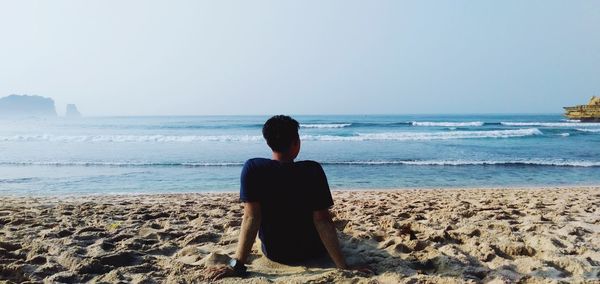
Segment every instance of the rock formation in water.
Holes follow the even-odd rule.
[[[82,116],[80,112],[78,110],[75,104],[67,104],[65,116],[68,118],[78,118]]]
[[[6,97],[0,98],[0,117],[56,117],[57,115],[53,99],[39,96],[17,95],[11,95]]]

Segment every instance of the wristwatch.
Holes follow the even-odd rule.
[[[234,258],[232,258],[229,262],[229,266],[233,269],[236,274],[237,275],[243,277],[247,275],[247,268],[243,263],[238,260]]]

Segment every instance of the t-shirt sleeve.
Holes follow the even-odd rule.
[[[328,183],[327,178],[323,169],[319,163],[315,163],[314,170],[314,179],[315,181],[313,190],[314,194],[311,204],[311,209],[314,211],[322,210],[330,208],[334,204]]]
[[[256,174],[255,170],[253,170],[252,163],[249,159],[244,165],[241,173],[240,182],[240,201],[245,202],[254,202],[259,201],[258,192],[258,188]]]

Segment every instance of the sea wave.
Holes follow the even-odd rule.
[[[27,178],[16,178],[0,179],[0,184],[11,184],[26,183],[38,180],[38,178],[33,178],[29,177]]]
[[[300,124],[300,127],[303,128],[343,128],[352,126],[352,124],[350,123],[331,123],[327,124]]]
[[[403,165],[426,166],[484,166],[488,165],[495,166],[544,166],[567,167],[600,167],[600,162],[592,161],[584,161],[552,160],[533,159],[529,160],[415,160],[393,161],[360,161],[338,162],[326,162],[323,164],[348,165]]]
[[[262,141],[264,137],[256,135],[228,135],[206,136],[197,136],[153,135],[75,135],[71,136],[63,135],[16,135],[12,136],[0,136],[0,141],[9,142],[94,142],[227,142]]]
[[[92,167],[224,167],[241,166],[245,163],[237,162],[132,162],[128,161],[122,162],[86,161],[21,161],[17,162],[0,162],[0,165],[11,166],[69,166]]]
[[[410,123],[413,126],[434,127],[475,127],[482,126],[486,123],[480,121],[468,122],[420,122],[414,121]]]
[[[596,123],[574,122],[500,122],[501,125],[508,126],[532,127],[577,127],[596,126],[600,126],[600,123]]]
[[[375,166],[392,166],[396,165],[419,166],[535,166],[558,167],[600,167],[600,161],[570,160],[536,159],[516,159],[514,160],[374,160],[352,161],[322,161],[321,165]],[[22,162],[0,162],[0,165],[7,166],[58,166],[101,167],[202,167],[241,167],[245,163],[239,162],[112,162],[82,161],[57,161],[53,162],[39,161],[24,161]],[[3,180],[9,182],[24,182],[21,179],[15,180]]]
[[[587,132],[596,133],[600,133],[600,128],[594,129],[579,128],[575,129],[578,131]]]
[[[64,142],[71,143],[94,142],[120,142],[124,143],[131,142],[179,142],[183,143],[198,142],[254,142],[263,140],[263,136],[253,135],[229,135],[207,136],[183,136],[161,135],[76,135],[72,136],[60,135],[15,135],[13,136],[0,136],[0,142]],[[307,141],[370,141],[374,140],[389,141],[410,141],[433,140],[463,139],[484,138],[504,138],[521,137],[539,135],[543,134],[538,128],[529,128],[528,129],[475,131],[428,132],[394,132],[372,133],[360,133],[350,136],[324,135],[302,135],[301,139]]]
[[[435,140],[464,139],[500,138],[510,138],[543,135],[543,134],[538,128],[531,128],[527,129],[505,130],[479,131],[462,131],[440,132],[397,132],[375,133],[360,133],[354,136],[344,136],[322,135],[317,136],[309,135],[302,136],[302,140],[335,141],[412,141]]]

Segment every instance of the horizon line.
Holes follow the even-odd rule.
[[[313,114],[287,113],[289,114],[281,113],[259,114],[141,114],[125,115],[121,114],[99,115],[83,115],[83,117],[93,118],[96,117],[168,117],[166,116],[175,117],[211,116],[236,116],[240,117],[247,116],[271,116],[281,114],[292,116],[412,116],[435,115],[460,116],[465,115],[559,115],[564,116],[564,113],[552,112],[492,112],[488,113],[365,113],[331,114]],[[57,116],[61,118],[66,116]]]

